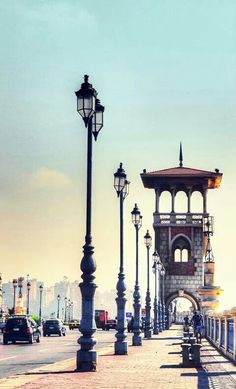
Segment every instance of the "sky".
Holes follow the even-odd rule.
[[[183,142],[184,166],[208,170],[219,168],[223,175],[221,188],[210,192],[208,196],[208,210],[215,218],[215,233],[212,243],[216,264],[216,283],[225,290],[221,300],[222,308],[235,306],[235,243],[236,148],[235,144],[236,58],[236,4],[234,0],[142,0],[98,1],[10,0],[0,3],[0,45],[1,49],[0,66],[0,213],[0,267],[4,281],[28,273],[50,285],[66,275],[72,280],[79,279],[85,230],[86,174],[86,130],[76,110],[76,99],[74,92],[80,88],[84,74],[88,74],[101,102],[105,105],[104,126],[93,148],[93,209],[92,230],[97,266],[96,281],[100,290],[115,288],[119,266],[119,205],[113,185],[113,175],[121,161],[131,182],[129,195],[124,203],[125,233],[125,270],[128,289],[134,286],[135,246],[135,233],[130,214],[136,202],[143,214],[143,225],[140,231],[140,280],[143,297],[146,285],[146,255],[143,238],[148,228],[153,235],[154,192],[143,188],[140,175],[144,168],[150,171],[177,166],[179,142]]]

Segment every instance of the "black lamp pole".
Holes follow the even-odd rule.
[[[114,175],[114,188],[116,189],[117,195],[120,199],[120,264],[118,277],[118,281],[116,286],[117,292],[117,296],[116,300],[117,306],[117,325],[116,327],[117,331],[116,335],[115,335],[117,339],[115,343],[115,355],[127,355],[127,345],[126,336],[125,332],[126,326],[125,305],[127,300],[125,296],[126,286],[125,282],[124,263],[124,257],[123,242],[124,232],[123,213],[123,209],[124,199],[127,197],[129,188],[129,183],[126,178],[126,175],[121,162],[120,166],[117,171]]]
[[[61,317],[60,316],[60,301],[61,297],[59,293],[57,296],[57,318]]]
[[[71,321],[73,318],[73,305],[74,305],[72,300],[71,303]]]
[[[26,312],[28,316],[29,315],[29,311],[30,297],[30,292],[31,284],[29,280],[27,283],[27,308]]]
[[[65,297],[64,300],[65,304],[64,313],[64,321],[66,324],[67,320],[67,297]]]
[[[77,371],[96,371],[97,361],[97,353],[95,349],[96,341],[93,336],[96,330],[94,314],[94,297],[96,286],[94,282],[95,276],[93,275],[96,270],[96,264],[93,256],[94,252],[94,248],[92,245],[91,224],[92,206],[92,135],[96,140],[99,132],[103,126],[103,117],[104,107],[102,106],[97,98],[97,92],[88,81],[88,76],[84,75],[84,82],[81,86],[81,89],[75,93],[77,97],[77,111],[82,117],[88,131],[87,148],[87,191],[86,214],[86,229],[85,244],[83,247],[83,251],[84,255],[81,261],[82,281],[79,285],[80,287],[82,298],[82,317],[80,327],[80,331],[83,335],[77,340],[81,347],[77,352]]]
[[[162,264],[160,260],[160,257],[156,249],[153,254],[153,262],[154,260],[153,267],[153,271],[155,278],[155,288],[154,307],[154,325],[153,334],[158,334],[162,329],[161,330],[160,315],[160,305],[159,292],[160,288],[158,288],[158,293],[157,290],[157,285],[159,281],[159,272],[161,268]]]
[[[16,290],[18,282],[17,279],[13,279],[12,284],[13,282],[13,315],[15,315],[16,305]]]
[[[134,317],[133,330],[132,345],[135,346],[141,346],[142,344],[141,329],[141,303],[140,301],[141,299],[139,283],[139,268],[138,245],[139,229],[141,228],[142,222],[142,217],[140,211],[135,203],[135,207],[131,213],[132,217],[132,221],[134,225],[136,233],[136,271],[135,284],[133,296],[134,302],[133,306],[134,308]]]
[[[43,285],[40,285],[39,288],[39,322],[41,325],[42,319],[42,299]]]
[[[163,264],[160,271],[160,274],[162,278],[161,285],[162,283],[161,288],[162,289],[161,296],[162,313],[162,329],[165,330],[166,328],[166,323],[165,306],[165,301],[164,290],[165,268]]]
[[[70,299],[68,299],[67,310],[67,319],[69,324],[71,318],[70,317],[70,311],[71,303]]]
[[[145,338],[151,338],[152,333],[151,330],[151,307],[150,288],[149,263],[150,261],[149,260],[150,248],[152,243],[152,239],[150,235],[148,229],[147,232],[145,236],[144,237],[144,242],[146,246],[147,250],[147,283],[146,300],[146,304],[145,311],[146,309],[145,324],[145,329],[144,334]]]
[[[20,298],[22,298],[22,291],[23,285],[24,277],[19,277],[18,280],[19,293],[18,296]]]

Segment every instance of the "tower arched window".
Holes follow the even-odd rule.
[[[176,262],[185,262],[185,263],[189,261],[191,253],[191,247],[189,242],[188,239],[183,236],[179,236],[181,237],[176,238],[173,243],[172,246],[172,257],[175,263]]]

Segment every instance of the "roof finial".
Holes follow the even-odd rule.
[[[179,157],[179,167],[183,167],[183,159],[182,146],[182,142],[180,142],[180,146]]]

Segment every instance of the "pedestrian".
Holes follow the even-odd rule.
[[[195,338],[196,336],[197,343],[201,343],[202,335],[204,326],[203,323],[203,318],[201,314],[196,311],[195,311],[193,316],[191,320],[191,323],[193,327]]]
[[[186,315],[183,320],[184,322],[184,331],[187,332],[189,331],[189,327],[190,323],[188,315]]]

